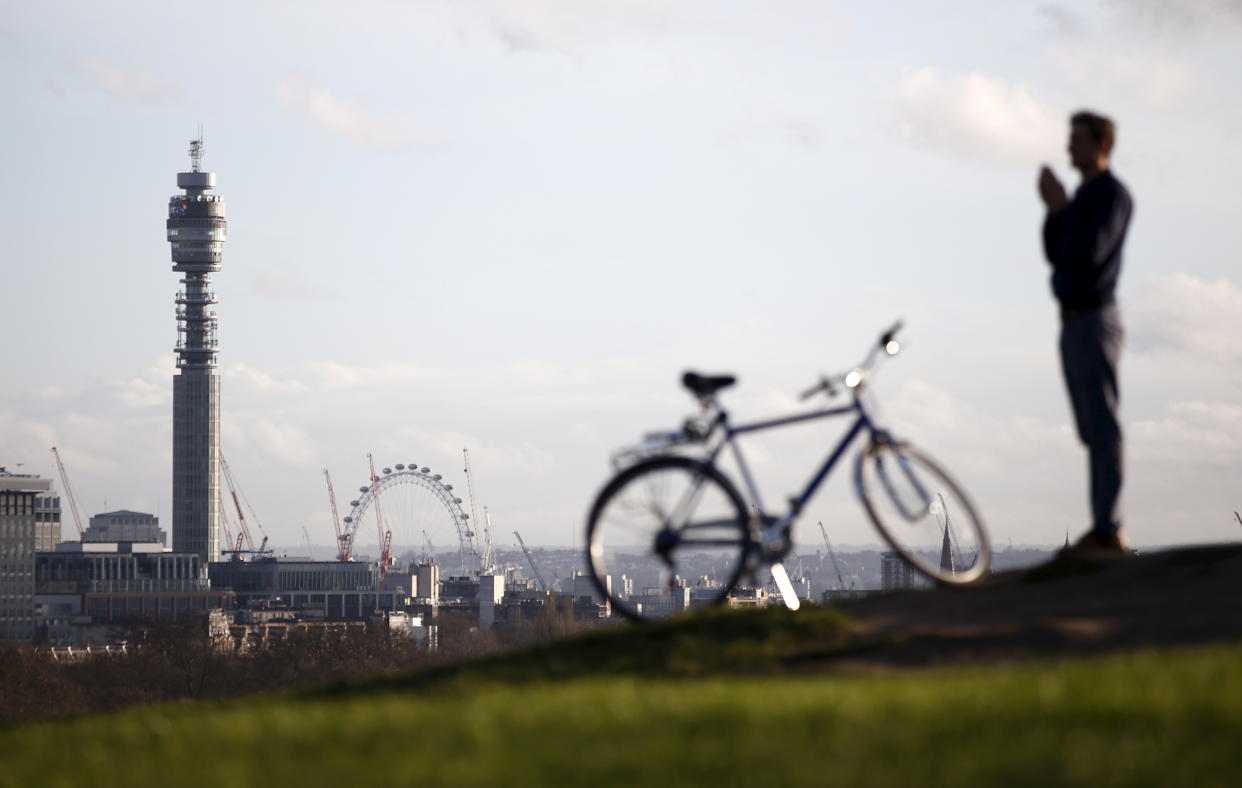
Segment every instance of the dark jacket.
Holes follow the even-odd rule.
[[[1127,189],[1108,169],[1080,187],[1069,204],[1059,212],[1048,214],[1043,227],[1044,254],[1053,267],[1052,288],[1063,309],[1082,310],[1113,303],[1122,262],[1122,251],[1133,208],[1132,199]]]

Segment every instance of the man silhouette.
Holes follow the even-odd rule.
[[[1044,253],[1052,267],[1052,289],[1060,305],[1061,322],[1060,349],[1062,366],[1079,436],[1089,453],[1092,528],[1065,552],[1076,554],[1127,554],[1117,507],[1122,483],[1122,435],[1118,415],[1118,364],[1124,334],[1114,295],[1122,263],[1122,251],[1133,207],[1129,191],[1109,170],[1109,160],[1115,141],[1115,127],[1111,119],[1083,110],[1071,116],[1068,149],[1072,166],[1079,171],[1083,180],[1072,199],[1047,165],[1040,170],[1038,192],[1048,211],[1043,226]]]

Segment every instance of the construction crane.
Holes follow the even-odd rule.
[[[223,541],[226,547],[233,545],[234,541],[233,531],[231,527],[227,509],[222,495],[218,492],[218,509],[220,516],[220,523],[223,534]]]
[[[1242,515],[1240,515],[1238,511],[1235,510],[1235,517],[1238,521],[1241,526],[1242,524]]]
[[[515,530],[513,533],[533,572],[541,590],[546,591],[550,590],[544,581],[530,552],[527,548],[519,532]]]
[[[232,549],[232,560],[240,562],[242,553],[249,553],[253,555],[262,555],[272,552],[266,548],[268,538],[265,533],[260,544],[256,549],[249,527],[242,509],[241,500],[239,496],[239,488],[235,481],[230,467],[221,451],[219,457],[221,470],[230,493],[238,518],[239,531]],[[253,509],[247,501],[247,506],[253,515]],[[256,524],[262,533],[262,527],[256,519]]]
[[[480,559],[480,575],[486,575],[493,571],[495,562],[494,547],[489,519],[487,519],[487,508],[485,505],[484,535]],[[470,505],[470,518],[472,522],[478,522],[476,506],[473,491],[473,476],[469,459],[468,448],[463,447],[464,473],[466,477],[468,497]]]
[[[435,563],[435,547],[425,528],[422,532],[425,542],[427,550],[427,558],[430,563]]]
[[[827,551],[838,579],[838,586],[839,590],[847,590],[844,578],[832,547],[827,533],[822,521],[819,521],[819,527],[825,543]]]
[[[380,581],[384,580],[389,567],[393,561],[391,554],[391,547],[392,535],[391,530],[386,530],[383,521],[379,489],[379,477],[376,471],[372,455],[367,453],[371,476],[371,488],[375,509],[379,541],[381,546],[380,565]]]
[[[342,535],[339,516],[333,487],[328,469],[324,468],[324,475],[328,492],[331,512],[336,535],[336,541],[338,548],[338,561],[347,562],[352,560],[350,541],[348,535]]]
[[[56,447],[51,447],[51,451],[55,459],[62,482],[65,489],[65,496],[68,501],[74,521],[76,527],[79,534],[79,540],[84,539],[84,531],[82,525],[77,501],[72,489],[66,470]]]

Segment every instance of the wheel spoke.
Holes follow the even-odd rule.
[[[738,493],[718,472],[686,457],[665,457],[649,460],[626,469],[604,488],[592,509],[592,517],[588,527],[588,563],[597,577],[612,576],[610,601],[618,612],[636,618],[657,618],[697,606],[721,601],[737,576],[749,547],[745,508]]]

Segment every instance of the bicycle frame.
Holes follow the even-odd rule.
[[[733,456],[738,466],[750,504],[754,506],[763,526],[760,536],[760,544],[768,542],[789,528],[849,447],[862,432],[869,432],[875,441],[876,436],[887,437],[887,432],[875,426],[860,396],[856,393],[853,402],[846,405],[734,426],[729,420],[728,412],[719,406],[713,397],[711,401],[718,413],[712,425],[712,433],[718,428],[723,430],[722,436],[706,455],[705,462],[714,465],[726,447],[731,447]],[[779,517],[768,516],[760,492],[736,438],[742,435],[764,431],[778,427],[798,424],[856,413],[855,420],[807,483],[801,493],[790,499],[788,511]]]

